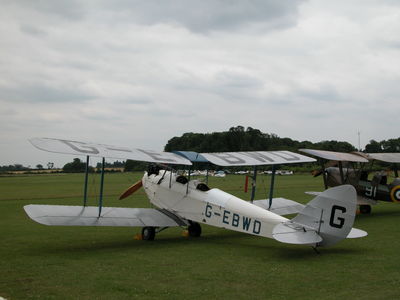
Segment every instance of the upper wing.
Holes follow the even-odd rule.
[[[43,138],[33,138],[28,140],[38,149],[50,152],[78,155],[86,155],[98,157],[104,157],[120,159],[129,159],[157,163],[191,165],[193,161],[208,161],[216,165],[225,166],[250,166],[263,165],[286,164],[310,162],[316,161],[315,159],[302,155],[288,151],[267,151],[235,152],[197,153],[181,152],[174,153],[166,152],[159,152],[151,150],[137,149],[115,146],[74,141],[61,139]]]
[[[302,155],[288,151],[252,151],[250,152],[227,152],[205,153],[201,153],[202,156],[212,163],[216,165],[223,166],[247,166],[268,165],[285,164],[300,163],[311,162],[315,161],[315,159]]]
[[[99,207],[68,206],[56,205],[27,205],[23,208],[31,219],[43,225],[62,226],[116,226],[139,227],[147,226],[160,227],[165,227],[182,226],[182,220],[174,215],[164,213],[156,209],[144,208],[126,208],[104,207],[102,209],[101,215],[99,218]]]
[[[392,163],[400,163],[400,153],[368,153],[367,156],[370,159],[378,160],[380,161]]]
[[[328,151],[323,150],[305,149],[299,149],[299,151],[328,160],[339,161],[362,162],[368,162],[368,160],[377,160],[390,163],[400,163],[400,153],[364,153],[360,152],[348,153]]]
[[[192,164],[188,159],[176,154],[168,152],[158,152],[150,150],[135,149],[124,147],[118,147],[109,145],[97,144],[74,141],[48,138],[33,138],[28,140],[38,149],[50,152],[79,155],[86,155],[100,157],[104,157],[120,159],[130,159],[138,161],[143,161],[157,163],[190,165]]]
[[[299,149],[299,151],[318,157],[328,160],[339,161],[360,162],[367,162],[369,161],[365,158],[359,155],[350,153],[337,152],[321,150],[307,149]]]

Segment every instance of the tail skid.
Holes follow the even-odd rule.
[[[275,226],[273,232],[273,236],[276,240],[287,243],[296,244],[306,244],[316,246],[331,246],[345,238],[356,238],[366,236],[367,232],[357,229],[352,229],[356,213],[356,205],[357,203],[356,192],[353,186],[349,185],[342,185],[327,190],[317,196],[311,201],[306,206],[298,215],[289,221]]]

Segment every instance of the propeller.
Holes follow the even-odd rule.
[[[310,173],[314,176],[312,177],[316,177],[322,174],[324,171],[323,169],[318,169],[320,170],[314,170]]]
[[[315,170],[314,170],[310,173],[314,176],[312,177],[317,177],[323,173],[327,168],[332,167],[336,167],[338,163],[337,161],[329,161],[325,164],[324,168]]]
[[[119,200],[121,200],[129,196],[135,192],[143,186],[142,180],[140,180],[128,188],[119,198]]]

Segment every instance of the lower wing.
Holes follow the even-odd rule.
[[[145,226],[160,227],[168,227],[181,226],[187,224],[183,220],[167,211],[148,208],[125,208],[103,207],[99,217],[99,208],[91,206],[84,207],[82,206],[43,205],[27,205],[23,207],[25,211],[31,219],[43,225],[60,226],[108,226],[141,227]]]

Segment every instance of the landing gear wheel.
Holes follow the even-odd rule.
[[[155,236],[155,227],[143,227],[142,230],[142,238],[143,240],[147,240],[149,241],[154,240]]]
[[[369,205],[360,205],[360,213],[363,214],[370,214],[371,212],[371,206]]]
[[[201,228],[200,224],[196,222],[190,222],[190,225],[188,227],[188,232],[190,237],[200,237],[202,231]]]

